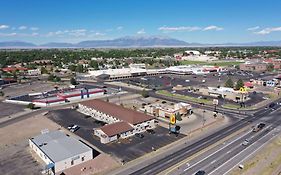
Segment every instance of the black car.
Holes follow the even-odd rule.
[[[271,103],[269,106],[269,108],[273,108],[276,104],[275,103]]]
[[[151,129],[147,129],[147,132],[150,134],[155,134],[155,131]]]
[[[199,171],[194,175],[205,175],[205,171],[199,170],[201,171]]]
[[[144,135],[140,133],[136,133],[135,136],[139,138],[143,138],[144,136]]]

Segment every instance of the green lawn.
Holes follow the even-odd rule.
[[[179,94],[168,92],[170,91],[164,90],[160,90],[155,93],[166,96],[173,97],[178,99],[190,101],[198,103],[202,103],[210,105],[212,105],[212,100],[204,99],[200,99],[193,97]]]
[[[221,106],[224,108],[232,109],[236,109],[240,108],[240,105],[236,104],[225,104]]]
[[[238,65],[244,62],[230,61],[217,61],[211,62],[197,61],[193,61],[185,60],[181,62],[184,65],[191,65],[195,64],[204,65],[222,66],[229,66]]]

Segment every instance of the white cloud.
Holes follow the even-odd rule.
[[[178,31],[192,31],[201,30],[201,29],[200,27],[192,26],[187,26],[173,27],[168,27],[164,26],[159,28],[158,29],[158,30],[163,31],[171,31],[169,32]]]
[[[27,28],[27,26],[21,26],[17,29],[22,30],[28,29]]]
[[[214,25],[210,25],[212,26],[208,26],[203,29],[203,31],[211,31],[209,30],[219,31],[224,30],[222,29],[224,28],[220,27]]]
[[[104,33],[96,32],[95,35],[98,36],[103,36],[107,34]]]
[[[266,28],[260,31],[256,32],[253,33],[263,35],[269,34],[273,32],[281,32],[281,27],[275,27],[273,28]]]
[[[259,29],[261,27],[258,26],[253,27],[247,28],[248,31],[254,31]]]
[[[119,26],[115,29],[118,30],[123,30],[123,26]]]
[[[30,27],[30,30],[35,31],[39,30],[39,28],[37,27]]]
[[[142,29],[138,31],[137,34],[145,34],[146,33],[144,29]]]
[[[10,27],[7,25],[0,25],[0,29],[6,29]]]
[[[5,37],[16,36],[18,34],[16,33],[0,33],[0,37]]]

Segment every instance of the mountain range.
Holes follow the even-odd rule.
[[[212,44],[194,43],[190,43],[180,40],[167,37],[157,36],[143,36],[139,37],[131,36],[124,37],[110,40],[92,40],[84,41],[77,43],[72,43],[54,42],[38,45],[32,43],[20,41],[8,41],[0,42],[0,48],[126,48],[149,47],[213,47],[234,46],[281,46],[281,41],[261,41],[257,42],[239,43]]]

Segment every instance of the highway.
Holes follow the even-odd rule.
[[[197,171],[202,170],[206,172],[206,174],[221,175],[226,173],[230,169],[235,166],[248,155],[250,155],[257,148],[265,143],[277,134],[271,135],[276,131],[276,129],[281,123],[281,118],[279,118],[281,111],[275,111],[275,112],[269,116],[263,117],[264,118],[271,118],[265,122],[267,124],[266,128],[265,128],[258,132],[253,132],[250,130],[237,138],[227,141],[220,145],[216,148],[206,152],[190,161],[189,162],[178,167],[175,171],[171,171],[168,175],[189,174],[195,174]],[[241,144],[247,139],[250,143],[246,146]],[[240,153],[243,153],[241,157]]]
[[[157,174],[178,163],[186,159],[196,153],[226,137],[239,130],[247,126],[252,122],[248,122],[250,121],[254,121],[259,119],[270,114],[273,111],[270,109],[262,109],[257,112],[252,116],[247,117],[246,120],[240,120],[225,128],[219,131],[204,138],[199,141],[184,148],[178,151],[173,154],[169,155],[164,158],[157,161],[145,167],[143,167],[131,173],[131,175],[135,175],[144,174],[150,175]]]

